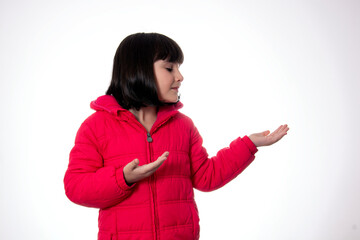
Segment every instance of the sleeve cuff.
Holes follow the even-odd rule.
[[[258,150],[254,143],[252,142],[248,136],[244,136],[242,139],[245,144],[246,144],[250,151],[253,156]]]
[[[123,170],[124,167],[122,167],[116,170],[116,180],[119,187],[124,191],[128,191],[134,188],[136,184],[137,183],[132,184],[131,186],[127,185],[127,184],[124,177]]]

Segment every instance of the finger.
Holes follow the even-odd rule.
[[[149,164],[152,165],[158,168],[167,158],[169,156],[169,152],[165,151],[167,152],[164,152],[160,157],[159,156],[157,160]]]
[[[143,164],[143,169],[146,174],[151,174],[157,170],[163,163],[167,158],[169,154],[169,152],[164,152],[157,160],[148,164],[144,165]]]
[[[167,151],[165,151],[158,159],[162,157],[168,158],[167,157],[169,156],[169,152]]]
[[[270,132],[271,131],[267,130],[262,132],[251,134],[257,136],[258,137],[262,137],[267,136]]]
[[[124,167],[129,168],[132,170],[135,169],[138,165],[139,164],[139,160],[137,159],[135,159],[129,163]]]
[[[275,135],[282,130],[283,126],[284,125],[280,125],[275,131],[274,130],[272,134]]]
[[[282,135],[284,132],[284,131],[287,127],[286,123],[285,125],[281,125],[271,134],[269,135],[274,137],[280,135],[278,134]]]
[[[159,163],[155,165],[154,162],[149,164],[148,164],[142,167],[144,167],[144,168],[142,172],[142,175],[143,173],[145,177],[147,177],[151,175],[161,166],[163,162],[159,162]]]
[[[289,127],[286,123],[284,131],[287,132],[289,129]]]
[[[279,134],[284,135],[286,135],[288,130],[289,130],[288,125],[286,124],[284,125],[283,125],[279,132]]]
[[[276,134],[274,134],[275,143],[276,142],[278,141],[287,134],[287,132],[289,129],[286,124],[284,125],[282,125],[282,126]]]
[[[265,145],[268,146],[273,144],[279,141],[282,137],[286,135],[289,128],[288,127],[286,123],[285,125],[281,125],[273,132],[270,135],[266,136],[266,141]]]

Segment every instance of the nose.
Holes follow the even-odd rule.
[[[181,82],[185,79],[184,78],[180,72],[178,69],[175,75],[175,80]]]

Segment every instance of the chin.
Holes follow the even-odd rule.
[[[170,103],[174,103],[178,102],[179,98],[177,97],[172,97],[174,98],[163,99],[163,102]]]
[[[178,98],[177,100],[166,100],[163,102],[168,103],[177,103],[178,102]]]

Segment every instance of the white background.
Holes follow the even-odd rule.
[[[186,62],[180,67],[185,78],[181,91],[184,107],[182,111],[193,119],[204,139],[204,144],[211,156],[236,137],[269,129],[273,130],[286,122],[291,128],[285,139],[270,147],[260,148],[255,161],[236,179],[221,189],[210,193],[195,192],[201,219],[201,239],[270,239],[329,240],[360,239],[360,152],[359,147],[360,121],[358,93],[360,89],[360,2],[348,0],[268,1],[232,1],[228,0],[198,1],[98,1],[0,0],[0,99],[1,109],[0,128],[1,134],[0,191],[0,240],[26,239],[47,240],[97,239],[97,210],[75,205],[66,198],[63,188],[63,178],[77,129],[85,118],[93,112],[89,107],[90,101],[105,93],[110,81],[113,57],[120,41],[128,35],[137,32],[160,32],[172,38],[183,48]]]

